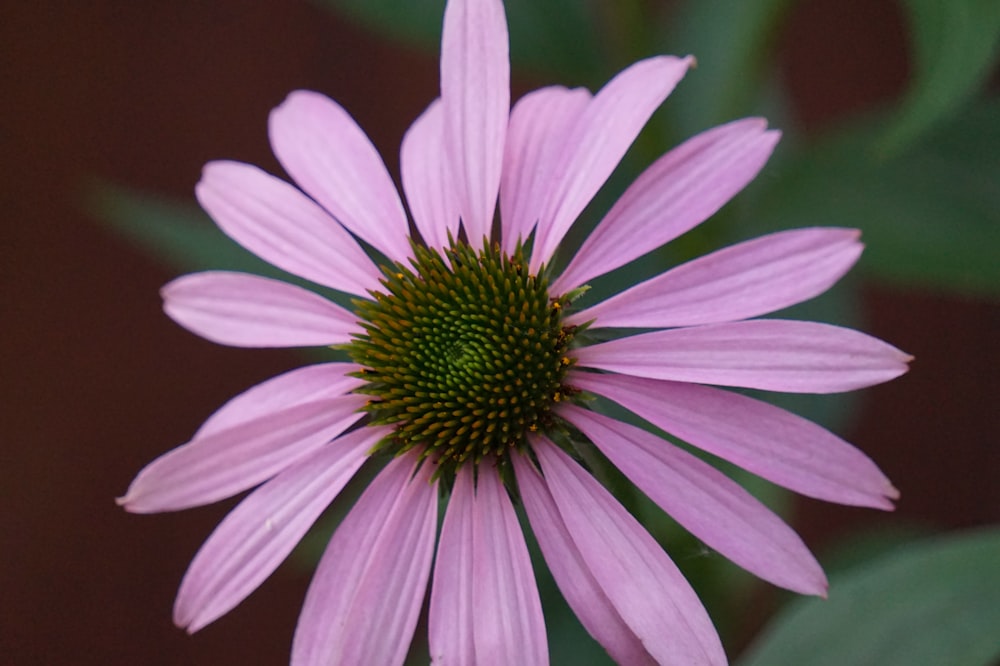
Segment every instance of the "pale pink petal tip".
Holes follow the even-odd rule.
[[[273,476],[302,456],[327,443],[358,420],[357,410],[363,405],[364,397],[347,393],[360,381],[345,374],[355,365],[330,363],[299,368],[264,382],[231,399],[208,419],[189,442],[159,457],[141,470],[120,502],[129,512],[144,513],[177,510],[210,503],[243,491]]]
[[[686,529],[714,550],[756,575],[777,585],[799,593],[816,594],[826,586],[826,579],[820,566],[798,535],[775,514],[738,484],[707,463],[663,440],[655,434],[572,404],[560,406],[560,415],[579,429],[644,493]]]
[[[281,164],[296,183],[340,223],[357,236],[371,244],[392,260],[404,261],[410,255],[408,224],[404,210],[394,184],[375,146],[346,110],[328,97],[312,91],[299,90],[290,93],[284,102],[272,111],[269,120],[269,135],[273,151]]]
[[[728,322],[759,316],[808,300],[826,291],[855,264],[863,249],[856,230],[835,228],[806,228],[775,233],[739,243],[690,261],[624,291],[568,318],[567,323],[578,324],[593,320],[593,327],[669,328]]]
[[[583,88],[570,89],[560,86],[551,86],[528,93],[514,105],[510,115],[500,192],[500,214],[503,249],[508,255],[513,253],[517,243],[527,239],[539,221],[539,212],[547,207],[549,199],[559,194],[551,185],[564,169],[572,130],[581,113],[586,109],[592,98],[591,93]]]
[[[214,161],[204,165],[202,177],[195,189],[198,201],[225,233],[249,251],[278,267],[322,285],[363,296],[369,289],[378,287],[379,271],[350,234],[317,204],[292,185],[252,165],[233,161]]]
[[[571,374],[570,383],[575,387],[609,398],[672,435],[774,483],[809,497],[842,504],[892,510],[892,504],[886,497],[896,493],[888,478],[867,455],[831,432],[810,421],[768,403],[733,392],[695,384],[653,380],[614,374],[602,375],[577,371]]]
[[[343,437],[305,457],[250,494],[221,523],[198,552],[184,576],[174,606],[174,623],[193,634],[228,612],[255,590],[289,554],[325,508],[338,494],[365,460],[367,450],[387,432],[381,428],[363,428]]]
[[[447,154],[441,147],[444,137],[443,116],[440,99],[436,99],[413,123],[403,138],[400,153],[401,179],[414,222],[425,244],[429,247],[438,249],[447,247],[449,236],[458,238],[460,214]]]
[[[531,259],[532,271],[548,263],[571,226],[617,166],[651,116],[683,77],[688,69],[688,60],[669,56],[657,56],[634,63],[614,77],[582,108],[563,142],[566,149],[559,152],[560,159],[542,208],[538,212],[538,226]]]
[[[179,510],[212,503],[244,491],[270,478],[295,461],[298,457],[318,448],[341,433],[358,419],[357,411],[363,404],[363,397],[351,395],[296,405],[270,415],[201,437],[197,436],[189,442],[161,456],[142,469],[130,486],[122,501],[129,512],[150,513]]]
[[[625,264],[665,244],[698,225],[715,213],[755,177],[770,157],[781,133],[766,130],[766,120],[759,118],[746,118],[715,127],[689,139],[655,161],[629,187],[584,242],[552,287],[554,293],[564,293]]]
[[[501,0],[450,1],[445,10],[440,62],[444,141],[464,228],[471,243],[477,243],[490,234],[500,183],[504,146],[510,109],[510,73],[507,26]]]
[[[912,357],[885,342],[855,330],[814,322],[773,319],[756,319],[650,332],[605,342],[574,350],[581,366],[648,378],[799,393],[832,393],[855,390],[886,382],[905,373]]]
[[[219,344],[240,347],[276,347],[325,346],[350,342],[352,333],[357,330],[356,317],[350,312],[317,294],[292,284],[251,274],[222,271],[209,271],[185,275],[170,282],[161,289],[164,311],[177,323],[195,334]]]

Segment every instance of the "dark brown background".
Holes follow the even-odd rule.
[[[157,289],[175,274],[95,223],[83,209],[83,191],[93,176],[188,199],[206,160],[227,156],[278,170],[266,144],[266,114],[293,88],[319,89],[343,103],[369,132],[395,172],[398,143],[408,123],[436,93],[436,56],[383,43],[308,3],[91,0],[0,4],[0,127],[2,239],[0,246],[2,413],[0,447],[0,664],[284,664],[308,576],[285,567],[235,612],[191,639],[172,626],[169,616],[176,585],[195,550],[230,504],[153,517],[127,515],[112,502],[143,464],[186,439],[214,408],[242,389],[296,363],[291,354],[221,348],[189,335],[162,315]],[[993,305],[916,292],[904,293],[869,285],[864,289],[867,329],[917,356],[911,375],[869,392],[852,439],[875,457],[904,493],[895,516],[803,501],[796,525],[819,551],[852,528],[887,525],[899,519],[945,530],[998,520],[997,455],[1000,309]],[[905,84],[907,69],[902,18],[891,1],[818,0],[801,3],[780,41],[784,75],[794,91],[796,112],[806,128],[817,131],[844,114],[895,97]],[[521,80],[521,90],[540,82]]]

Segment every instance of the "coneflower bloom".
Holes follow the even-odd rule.
[[[433,664],[544,664],[549,661],[541,604],[514,504],[520,503],[563,596],[591,634],[620,664],[722,664],[727,659],[703,605],[661,547],[577,459],[575,445],[589,442],[662,508],[711,548],[775,585],[806,594],[825,594],[825,575],[796,534],[740,486],[705,462],[655,435],[597,412],[593,395],[609,399],[670,434],[786,488],[832,502],[889,509],[897,492],[867,456],[823,428],[764,402],[716,386],[812,393],[847,391],[886,381],[905,372],[908,355],[862,333],[825,324],[755,318],[824,292],[852,266],[862,249],[854,230],[810,228],[764,236],[688,262],[584,310],[573,303],[587,283],[666,243],[705,220],[756,176],[780,137],[760,119],[744,119],[703,132],[658,159],[628,188],[558,275],[550,267],[565,234],[691,64],[691,58],[655,57],[631,65],[598,92],[547,86],[510,105],[507,29],[501,0],[450,0],[444,18],[440,96],[413,124],[402,141],[401,173],[410,219],[375,148],[347,112],[317,92],[294,91],[270,116],[270,142],[280,162],[299,189],[247,163],[209,163],[196,190],[199,201],[224,232],[253,253],[293,275],[355,296],[350,310],[296,285],[247,274],[211,271],[182,277],[164,287],[165,311],[178,323],[210,341],[242,347],[334,346],[351,360],[306,366],[260,384],[228,402],[186,443],[143,468],[120,502],[132,512],[168,511],[208,504],[253,488],[203,545],[181,583],[174,614],[176,624],[195,632],[232,609],[268,577],[368,458],[386,463],[336,530],[314,575],[293,640],[292,664],[402,664],[433,574],[429,605],[429,642]],[[387,260],[376,265],[358,241],[379,251]],[[447,504],[435,553],[439,501]]]

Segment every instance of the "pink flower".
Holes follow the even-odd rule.
[[[255,488],[227,517],[195,556],[178,593],[174,620],[193,633],[235,607],[274,570],[367,458],[387,463],[337,529],[314,575],[293,641],[292,664],[402,664],[434,567],[429,622],[431,655],[435,664],[545,664],[548,660],[541,605],[513,503],[520,501],[562,594],[590,632],[621,664],[719,664],[727,661],[709,616],[666,553],[571,453],[574,442],[589,440],[660,506],[710,547],[773,584],[807,594],[825,594],[825,575],[799,538],[761,503],[714,468],[653,434],[591,410],[588,395],[606,397],[675,436],[789,489],[833,502],[890,509],[897,492],[867,456],[821,427],[770,405],[711,385],[816,393],[846,391],[890,380],[906,371],[906,354],[854,330],[807,322],[749,319],[808,299],[826,290],[850,268],[863,249],[854,230],[813,228],[773,234],[693,260],[585,310],[574,311],[572,300],[586,283],[656,248],[706,220],[757,175],[779,138],[760,118],[737,121],[702,133],[660,158],[635,181],[557,276],[549,268],[565,234],[692,62],[690,58],[656,57],[635,63],[596,93],[553,86],[532,92],[510,109],[507,31],[501,0],[450,0],[444,18],[441,95],[411,127],[402,143],[402,183],[421,243],[411,240],[406,212],[383,164],[367,137],[340,106],[317,93],[296,91],[270,115],[270,139],[277,157],[300,190],[246,163],[211,162],[197,187],[197,198],[224,231],[244,247],[289,273],[357,297],[353,312],[297,286],[251,275],[211,271],[182,277],[164,287],[165,311],[182,326],[214,342],[245,347],[336,346],[352,360],[295,369],[248,390],[219,409],[188,442],[143,468],[120,502],[133,513],[175,510],[206,504]],[[656,329],[596,343],[589,333],[608,327]],[[365,240],[393,263],[379,269],[355,239]],[[434,557],[439,499],[448,503]],[[499,198],[499,234],[492,230]]]

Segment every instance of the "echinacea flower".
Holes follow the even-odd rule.
[[[764,236],[683,264],[591,307],[575,311],[574,300],[587,283],[660,246],[706,220],[757,175],[780,137],[760,119],[739,120],[701,133],[655,161],[624,193],[558,275],[550,267],[566,233],[693,60],[658,56],[632,65],[595,93],[550,86],[530,93],[510,109],[507,29],[501,0],[449,0],[444,19],[440,97],[412,124],[401,146],[402,179],[415,236],[391,178],[367,136],[340,106],[315,92],[295,92],[270,115],[270,141],[279,161],[301,190],[249,164],[210,162],[196,190],[200,203],[227,234],[250,251],[290,273],[355,297],[351,311],[297,285],[246,274],[210,271],[181,277],[164,288],[165,310],[176,322],[211,341],[242,347],[335,346],[351,359],[295,369],[248,390],[219,409],[188,442],[143,468],[120,502],[133,513],[175,510],[211,503],[254,488],[217,528],[191,563],[176,600],[175,622],[193,633],[231,610],[270,575],[367,459],[386,463],[336,530],[314,575],[293,640],[292,664],[400,664],[406,655],[433,571],[429,608],[429,645],[434,664],[546,664],[548,656],[541,606],[514,503],[520,502],[562,595],[591,634],[620,664],[719,664],[727,661],[716,632],[696,595],[660,546],[575,457],[574,442],[589,441],[655,502],[708,546],[775,585],[806,594],[824,594],[827,583],[818,564],[791,529],[737,484],[705,462],[651,433],[593,410],[591,396],[603,396],[680,439],[798,493],[834,502],[889,509],[897,492],[867,456],[821,427],[756,399],[709,385],[811,393],[847,391],[886,381],[905,372],[908,356],[882,341],[834,325],[756,318],[824,292],[854,264],[862,249],[854,230],[810,228]],[[359,239],[388,259],[382,267],[369,258]],[[447,504],[435,554],[439,501]]]

